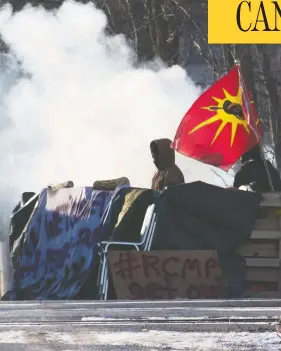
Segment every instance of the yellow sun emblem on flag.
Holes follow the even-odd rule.
[[[214,106],[202,107],[202,109],[212,111],[216,111],[216,115],[204,121],[191,130],[188,134],[191,134],[205,126],[216,122],[221,120],[221,123],[211,143],[212,146],[213,144],[222,132],[226,125],[229,123],[231,124],[231,135],[230,146],[232,146],[235,138],[238,126],[241,125],[249,135],[250,133],[249,125],[246,120],[243,112],[242,103],[242,90],[240,86],[237,93],[238,94],[233,96],[224,89],[223,90],[225,98],[221,99],[216,97],[211,98],[218,103]],[[251,100],[250,103],[254,103]]]

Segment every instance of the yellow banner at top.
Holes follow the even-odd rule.
[[[281,44],[281,0],[262,0],[208,0],[208,44]]]

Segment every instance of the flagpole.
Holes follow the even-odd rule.
[[[261,151],[262,159],[264,164],[268,179],[269,183],[272,193],[274,193],[275,192],[272,180],[271,178],[264,151],[261,144],[259,134],[256,128],[253,128],[251,122],[250,124],[248,120],[248,124],[251,129],[254,133],[257,139],[259,147],[260,147]],[[240,64],[239,60],[235,59],[234,61],[238,68],[239,77],[242,84],[242,88],[244,92],[244,96],[246,96],[247,102],[250,110],[251,115],[253,115],[253,112],[251,104],[249,100],[248,93],[244,79],[241,71],[240,70]]]

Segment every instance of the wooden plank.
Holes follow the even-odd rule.
[[[278,259],[272,258],[246,258],[246,266],[249,267],[274,267],[278,268],[280,266],[279,263],[279,257]]]
[[[249,238],[246,243],[249,244],[261,244],[259,245],[267,244],[271,244],[275,245],[276,251],[277,249],[279,254],[279,239],[271,239],[265,238],[267,239],[253,239]],[[277,258],[279,255],[278,253]]]
[[[261,207],[281,207],[281,193],[265,193],[261,196],[263,196],[261,203]]]
[[[273,299],[280,298],[281,296],[279,292],[277,291],[271,291],[255,292],[250,290],[246,290],[244,295],[250,298],[266,298]]]
[[[281,240],[281,231],[275,230],[274,231],[268,230],[260,231],[262,230],[254,230],[251,234],[250,238],[253,239],[268,239]]]
[[[280,228],[279,225],[279,218],[276,216],[273,218],[259,219],[261,218],[256,219],[255,224],[254,222],[253,230],[259,230],[263,231],[272,230],[276,230],[276,231]]]
[[[271,220],[274,216],[276,219],[276,213],[274,212],[279,210],[279,208],[272,208],[264,207],[260,207],[257,214],[257,218],[260,219],[266,219],[270,218]]]
[[[252,282],[278,282],[279,280],[279,272],[278,268],[274,268],[254,267],[247,267],[246,272],[245,281]]]
[[[267,219],[274,220],[278,221],[278,226],[279,224],[279,218],[281,214],[281,208],[280,208],[261,207],[260,207],[257,214],[257,219]]]
[[[253,241],[254,242],[248,242],[237,250],[242,256],[247,257],[259,257],[278,258],[279,256],[279,244],[278,246],[274,243],[269,243],[257,244]]]

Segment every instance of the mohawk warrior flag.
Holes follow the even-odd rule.
[[[254,103],[241,75],[238,64],[231,71],[219,80],[198,98],[186,114],[180,124],[173,142],[172,147],[178,152],[187,156],[198,160],[204,163],[212,165],[227,171],[235,164],[242,155],[253,147],[258,143],[260,136],[260,127]]]

